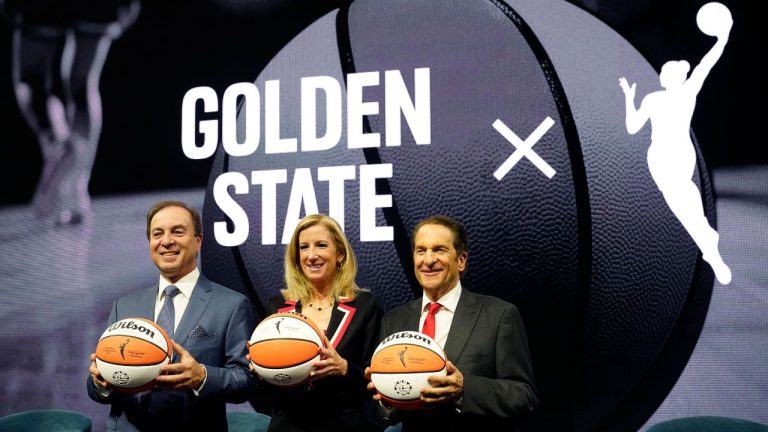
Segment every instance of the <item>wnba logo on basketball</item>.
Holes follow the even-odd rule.
[[[275,323],[275,329],[279,335],[284,331],[294,334],[299,332],[304,328],[298,326],[294,324],[290,321],[286,321],[282,319]],[[307,318],[303,316],[303,314],[302,317]]]

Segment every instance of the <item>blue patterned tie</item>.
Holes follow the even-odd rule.
[[[175,315],[175,310],[173,302],[173,297],[181,291],[175,285],[169,285],[164,290],[163,294],[165,298],[163,305],[157,319],[157,324],[165,330],[171,340],[174,338]]]

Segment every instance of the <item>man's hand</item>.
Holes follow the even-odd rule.
[[[176,390],[195,390],[199,389],[207,375],[206,369],[199,363],[195,359],[192,355],[176,342],[172,341],[174,351],[179,354],[179,362],[165,365],[160,369],[160,374],[155,380],[157,387]]]
[[[263,379],[258,373],[256,370],[254,365],[251,359],[250,354],[246,354],[246,359],[248,363],[249,369],[253,374],[257,376],[259,380],[262,380]]]
[[[90,363],[89,372],[94,383],[103,388],[109,389],[111,386],[108,382],[104,380],[99,371],[97,367],[95,362],[96,358],[96,353],[91,353],[90,358],[91,362]]]
[[[372,392],[373,392],[373,396],[372,397],[374,400],[381,401],[381,397],[377,390],[376,390],[375,386],[371,380],[371,376],[370,367],[366,367],[364,371],[364,377],[369,381],[367,385],[367,389]]]
[[[463,375],[449,360],[446,365],[447,376],[438,376],[434,375],[427,378],[432,387],[428,387],[421,390],[421,399],[427,407],[435,406],[446,402],[456,400],[462,396],[464,386],[463,379]]]

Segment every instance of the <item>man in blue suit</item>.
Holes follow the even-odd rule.
[[[412,239],[414,267],[416,277],[423,290],[422,297],[391,310],[383,317],[380,329],[380,339],[401,331],[421,331],[433,337],[444,350],[447,357],[447,375],[427,378],[432,386],[421,390],[422,410],[400,411],[385,405],[378,394],[373,397],[379,401],[377,415],[389,425],[402,421],[402,431],[510,431],[517,430],[531,415],[538,402],[525,328],[519,311],[514,305],[498,298],[471,292],[461,284],[460,276],[466,267],[468,256],[467,236],[463,224],[443,214],[422,219],[413,230]],[[374,383],[369,383],[368,388],[375,391]],[[370,367],[365,372],[370,379]]]
[[[147,214],[147,234],[151,259],[160,271],[159,284],[121,297],[114,302],[109,318],[109,324],[125,318],[139,317],[157,321],[164,303],[166,287],[172,285],[178,288],[170,298],[175,310],[172,331],[173,361],[162,367],[154,389],[137,393],[126,393],[115,390],[100,375],[95,362],[95,353],[91,355],[90,374],[87,381],[88,394],[95,402],[112,405],[107,425],[109,431],[167,431],[172,430],[197,431],[227,431],[226,403],[241,403],[246,401],[255,382],[246,362],[246,342],[255,327],[255,317],[249,301],[244,295],[210,281],[202,275],[197,267],[197,256],[202,246],[202,225],[199,212],[180,201],[163,201],[154,205]]]

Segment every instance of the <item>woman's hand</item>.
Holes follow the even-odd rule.
[[[310,376],[312,380],[319,379],[329,376],[345,376],[348,371],[348,362],[342,357],[338,353],[328,339],[325,334],[321,334],[325,348],[319,348],[320,360],[313,364],[314,369],[311,373]]]

